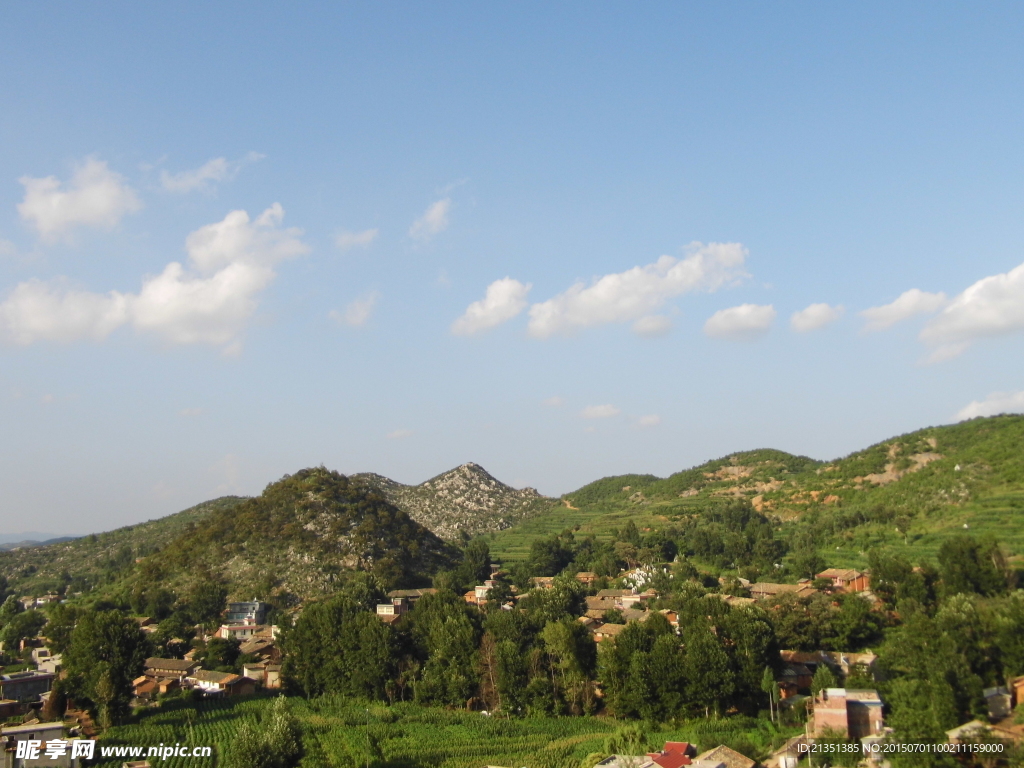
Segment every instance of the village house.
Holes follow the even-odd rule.
[[[591,586],[599,578],[597,574],[593,572],[579,572],[575,576],[576,580],[587,586]]]
[[[376,612],[377,616],[391,621],[395,620],[409,611],[411,606],[407,598],[401,597],[394,597],[387,603],[380,603],[376,605]]]
[[[809,597],[817,592],[808,582],[803,582],[796,584],[783,584],[767,582],[758,582],[750,585],[751,598],[758,600],[770,599],[783,594],[794,594],[800,597]]]
[[[423,588],[421,589],[408,589],[392,590],[387,593],[388,598],[403,597],[409,602],[410,608],[414,607],[417,601],[427,594],[437,594],[437,588]]]
[[[223,614],[226,624],[254,624],[261,625],[265,623],[269,604],[255,599],[253,601],[243,602],[229,602]]]
[[[554,585],[554,577],[546,577],[538,576],[530,578],[532,588],[537,589],[551,589]]]
[[[779,688],[781,698],[788,699],[804,693],[809,693],[813,679],[813,672],[804,664],[794,662],[785,664],[782,669],[776,676],[776,682]]]
[[[201,690],[208,695],[223,695],[230,696],[251,694],[255,692],[255,681],[246,677],[231,673],[227,673],[198,669],[186,679],[192,686]]]
[[[708,750],[696,756],[691,764],[700,768],[708,768],[717,765],[727,768],[754,768],[756,761],[724,745],[719,746]]]
[[[987,688],[983,690],[983,695],[985,699],[990,719],[994,722],[1004,719],[1010,716],[1013,712],[1012,697],[1008,689],[1002,685],[997,687]]]
[[[267,625],[245,623],[241,624],[222,624],[213,635],[227,640],[236,639],[242,642],[262,637],[272,639],[276,638],[280,628],[276,625]]]
[[[882,704],[875,690],[857,690],[842,688],[828,688],[821,691],[813,700],[813,719],[808,723],[809,735],[816,737],[830,729],[838,732],[853,740],[859,740],[864,737],[876,735],[882,732],[884,726]]]
[[[678,742],[666,741],[661,751],[647,753],[647,757],[659,768],[679,768],[691,764],[691,759],[696,753],[696,749],[687,742]]]
[[[602,614],[608,610],[616,609],[620,607],[614,597],[589,596],[585,598],[585,603],[587,611],[587,615],[591,615],[592,612]],[[600,616],[593,616],[596,618],[600,618]]]
[[[56,675],[60,669],[63,657],[59,654],[53,656],[48,648],[44,647],[42,648],[36,648],[32,650],[32,658],[37,667],[40,672],[49,673]]]
[[[244,664],[242,668],[243,676],[252,680],[265,688],[272,689],[276,689],[281,687],[281,663],[272,663],[264,661]]]
[[[262,661],[268,661],[272,663],[279,663],[281,659],[281,653],[274,639],[263,637],[258,637],[241,644],[239,650],[240,654],[245,655],[252,656]]]
[[[868,590],[870,586],[870,577],[868,573],[849,569],[842,569],[830,568],[816,575],[815,579],[828,580],[832,582],[833,589],[848,592],[860,592]]]
[[[807,651],[783,650],[779,654],[785,663],[806,665],[812,675],[823,663],[837,673],[847,677],[851,672],[859,670],[877,680],[878,678],[877,655],[869,651],[859,653],[835,651]]]
[[[161,694],[166,694],[181,688],[181,679],[174,677],[164,677],[156,678],[145,675],[143,675],[133,680],[134,694],[136,698],[145,701],[151,701]]]
[[[25,703],[35,702],[39,700],[41,695],[48,693],[51,689],[55,675],[52,673],[29,670],[0,676],[0,699],[7,699]]]
[[[655,768],[655,764],[651,758],[644,756],[639,756],[612,754],[602,760],[596,764],[595,768]]]
[[[624,630],[626,625],[622,624],[608,623],[602,625],[595,630],[593,635],[595,642],[600,642],[609,638],[613,639]]]
[[[193,673],[199,666],[198,662],[178,659],[167,659],[156,657],[146,658],[144,665],[144,672],[146,676],[153,678],[173,678],[181,681]]]
[[[37,723],[32,724],[6,727],[0,728],[0,768],[38,768],[42,766],[51,766],[57,768],[78,768],[81,764],[81,757],[72,758],[73,746],[77,738],[67,739],[64,735],[64,722]],[[17,758],[17,744],[22,741],[39,741],[39,758]],[[47,750],[52,744],[51,757],[47,754]]]
[[[678,612],[672,609],[660,609],[658,612],[663,615],[673,628],[678,628],[679,622],[679,616]]]

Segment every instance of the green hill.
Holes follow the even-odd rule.
[[[231,509],[243,501],[240,497],[229,496],[208,501],[172,515],[103,533],[93,534],[68,541],[0,553],[0,574],[18,594],[37,595],[67,587],[69,592],[84,591],[95,585],[114,582],[134,566],[136,558],[148,555],[166,546],[192,526],[216,512]]]
[[[182,593],[198,579],[216,579],[225,583],[232,598],[275,597],[281,603],[292,603],[335,592],[347,574],[357,570],[373,572],[388,584],[421,583],[439,568],[450,566],[457,555],[451,547],[389,502],[371,485],[322,468],[306,469],[269,485],[260,496],[212,513],[161,550],[141,561],[133,578]]]
[[[868,548],[883,545],[904,549],[915,559],[933,556],[944,539],[967,528],[977,534],[992,534],[1015,554],[1024,554],[1024,415],[976,419],[950,426],[932,427],[895,437],[829,463],[768,449],[732,454],[661,479],[650,475],[625,475],[598,480],[562,497],[562,504],[493,537],[492,553],[508,560],[525,559],[533,540],[569,528],[604,539],[631,519],[641,530],[664,528],[733,499],[748,499],[754,508],[777,520],[784,536],[808,536],[826,551],[831,565],[864,566]]]

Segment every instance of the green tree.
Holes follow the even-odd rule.
[[[150,650],[148,640],[135,621],[124,616],[118,610],[86,612],[76,624],[69,646],[62,659],[69,693],[76,701],[92,704],[105,727],[117,724],[128,714],[130,701],[133,694],[132,680],[140,674]]]
[[[19,648],[21,640],[34,638],[40,631],[46,623],[47,619],[41,611],[31,610],[16,614],[7,621],[0,633],[0,641],[4,642],[4,647],[11,651],[15,651]]]
[[[761,684],[761,689],[766,695],[768,700],[770,715],[773,722],[775,721],[775,705],[778,699],[779,690],[775,678],[775,676],[771,668],[766,666],[762,675]]]
[[[398,641],[394,628],[380,620],[377,616],[347,594],[342,593],[327,600],[308,605],[294,626],[284,634],[282,645],[285,655],[282,672],[289,687],[312,697],[329,693],[377,699],[385,698],[388,683],[394,679],[398,655]]]
[[[484,538],[478,538],[469,542],[462,552],[463,558],[461,563],[456,570],[456,578],[461,589],[468,589],[475,585],[482,584],[484,580],[489,579],[491,571],[491,562],[488,543]]]
[[[826,689],[838,687],[838,682],[835,675],[827,663],[820,663],[814,673],[811,686],[812,695],[817,696],[819,692]]]
[[[80,609],[73,605],[65,603],[51,603],[46,608],[48,621],[43,631],[51,651],[56,654],[65,652],[70,644],[75,625],[81,613]]]
[[[13,594],[7,597],[0,608],[0,626],[4,625],[16,615],[24,611],[24,607],[20,602]]]
[[[572,714],[582,714],[593,709],[595,700],[590,682],[596,664],[596,654],[594,641],[585,627],[571,617],[565,617],[557,621],[549,621],[541,633],[542,642],[548,657],[553,689],[556,700],[561,700]]]
[[[976,593],[989,596],[1005,592],[1007,587],[1007,565],[997,542],[993,539],[977,540],[965,533],[944,541],[938,552],[938,560],[945,594]]]
[[[416,685],[415,696],[418,701],[463,707],[476,691],[478,681],[474,673],[480,633],[469,613],[469,608],[460,596],[447,590],[422,597],[411,615],[413,622],[413,634],[424,662],[420,679]]]
[[[291,712],[286,698],[278,697],[257,722],[248,721],[241,725],[233,738],[227,761],[228,768],[293,768],[298,765],[303,753],[299,722]]]
[[[241,644],[239,640],[214,637],[207,642],[205,649],[198,658],[204,669],[211,669],[229,672],[237,672],[236,663],[239,657]]]
[[[222,612],[225,608],[228,594],[227,588],[218,578],[207,572],[200,577],[193,585],[186,597],[186,601],[191,617],[195,623],[207,624],[219,621]]]
[[[718,639],[706,623],[698,622],[689,628],[684,637],[686,650],[685,671],[691,707],[698,712],[703,712],[706,716],[713,710],[717,716],[727,708],[735,687],[734,671],[728,656],[722,647]]]

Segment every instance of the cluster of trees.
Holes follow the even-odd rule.
[[[614,642],[598,643],[577,618],[585,611],[584,587],[569,575],[557,577],[551,589],[536,590],[517,603],[522,610],[503,610],[494,603],[481,613],[448,588],[420,599],[414,609],[398,624],[384,624],[372,611],[383,595],[372,579],[355,579],[333,598],[309,605],[284,638],[286,683],[295,691],[310,696],[331,693],[459,707],[471,704],[515,714],[584,714],[598,709],[600,687],[606,707],[619,716],[658,719],[737,708],[755,713],[767,703],[761,683],[765,668],[778,665],[778,644],[769,615],[757,609],[735,610],[718,598],[706,596],[698,585],[664,601],[681,615],[681,636],[657,610],[644,622],[630,623]]]
[[[691,557],[714,569],[737,569],[745,578],[756,579],[761,573],[772,573],[774,578],[783,578],[788,575],[782,563],[789,549],[786,543],[776,535],[774,524],[764,515],[754,510],[748,500],[737,500],[726,503],[713,503],[693,514],[680,524],[642,534],[631,520],[622,529],[613,531],[611,541],[598,541],[594,536],[578,537],[570,530],[532,542],[529,560],[512,567],[513,582],[527,587],[529,576],[553,576],[563,572],[591,571],[602,577],[613,578],[623,569],[672,562],[679,556],[684,559]],[[804,564],[800,572],[823,565],[812,542],[804,548],[814,553],[814,562]]]
[[[22,640],[35,637],[47,621],[46,616],[41,611],[33,609],[26,611],[20,601],[13,595],[9,595],[0,607],[0,639],[10,655],[16,654]]]

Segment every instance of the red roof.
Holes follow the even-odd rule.
[[[648,756],[652,758],[653,762],[662,768],[679,768],[691,764],[691,759],[688,753],[691,748],[689,742],[665,742],[663,749],[660,753],[648,753]]]

